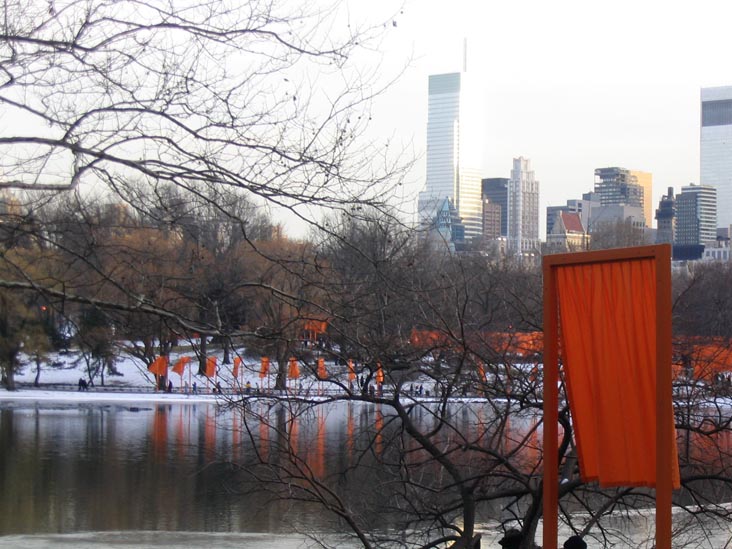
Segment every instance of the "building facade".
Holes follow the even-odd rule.
[[[466,72],[428,76],[428,119],[427,123],[426,184],[418,199],[418,213],[420,222],[429,224],[434,223],[438,211],[447,199],[451,201],[465,227],[465,235],[468,239],[482,236],[482,210],[481,181],[478,168],[481,164],[482,144],[482,119],[479,89]]]
[[[701,93],[700,170],[700,184],[716,187],[717,192],[717,201],[718,205],[717,220],[718,226],[722,227],[732,225],[732,85],[722,87],[702,88]]]
[[[579,213],[575,212],[560,211],[557,215],[552,229],[547,233],[546,248],[547,253],[556,253],[585,251],[589,249],[590,237],[582,223]]]
[[[523,255],[536,253],[540,246],[539,235],[539,183],[535,178],[529,159],[521,157],[513,159],[513,166],[508,186],[508,208],[507,241],[508,249],[510,253]]]
[[[639,183],[636,175],[630,170],[617,167],[595,169],[595,179],[594,190],[602,206],[628,206],[640,208],[643,216],[643,223],[650,226],[650,219],[645,218],[645,196],[644,187]]]
[[[502,218],[500,205],[493,203],[488,198],[484,198],[483,207],[483,237],[488,240],[494,240],[499,238],[502,236],[501,231]]]
[[[573,213],[577,213],[580,217],[582,224],[585,229],[589,226],[589,217],[591,212],[591,208],[593,204],[591,200],[583,198],[584,199],[573,199],[567,200],[566,205],[562,206],[548,206],[546,209],[546,234],[549,235],[552,231],[555,224],[561,212]]]
[[[655,218],[657,223],[656,242],[658,244],[666,243],[673,244],[675,240],[676,214],[676,206],[673,187],[668,187],[668,191],[666,195],[662,196],[655,214]]]
[[[651,173],[631,169],[630,174],[636,178],[636,182],[643,190],[643,209],[646,226],[651,228],[653,217],[653,182]]]
[[[676,214],[675,245],[682,246],[712,245],[717,239],[717,189],[709,185],[692,185],[682,187],[681,193],[676,196]]]
[[[507,236],[508,212],[508,188],[509,178],[484,178],[482,181],[482,193],[484,200],[487,199],[493,204],[497,204],[500,208],[501,221],[500,228],[500,236]]]

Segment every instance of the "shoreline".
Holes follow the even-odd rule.
[[[202,394],[190,395],[171,393],[114,392],[94,391],[74,391],[29,389],[27,390],[5,391],[0,392],[0,405],[5,402],[50,402],[54,401],[61,402],[89,403],[120,402],[148,402],[171,403],[218,403],[221,396],[213,394]]]
[[[253,399],[269,399],[271,395],[261,394],[253,394],[249,395],[228,393],[220,394],[205,393],[191,394],[176,393],[123,391],[116,390],[108,391],[92,389],[88,391],[50,389],[24,388],[16,391],[0,390],[0,406],[7,402],[47,402],[84,403],[135,403],[204,404],[212,404],[229,403],[238,397],[245,397]],[[328,396],[292,394],[288,396],[277,394],[277,398],[291,400],[303,400],[314,402],[321,400],[328,400]],[[486,403],[485,397],[466,396],[449,399],[453,402],[472,403]],[[438,398],[425,396],[420,397],[404,395],[404,398],[420,403],[441,402]]]

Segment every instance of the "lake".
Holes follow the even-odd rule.
[[[0,548],[21,546],[38,549],[63,545],[78,547],[198,547],[291,548],[308,546],[308,535],[328,538],[335,547],[359,546],[332,533],[345,530],[333,517],[314,505],[276,501],[239,483],[238,468],[255,464],[253,440],[264,452],[278,453],[278,431],[261,425],[247,433],[239,414],[213,404],[103,403],[0,403]],[[388,428],[388,420],[376,405],[363,403],[339,403],[293,417],[292,409],[260,403],[258,412],[272,424],[297,420],[288,443],[296,446],[316,475],[340,471],[352,464],[356,454],[365,472],[341,486],[342,493],[353,498],[379,497],[368,490],[378,485],[380,473],[359,444],[359,437],[372,428]],[[483,508],[479,518],[484,534],[484,547],[491,547],[499,535],[496,521],[504,517],[499,506]],[[481,423],[481,403],[455,404],[454,416],[466,431]],[[635,539],[646,539],[653,530],[652,521],[621,521],[620,527]],[[518,440],[530,433],[538,417],[512,418],[512,432]],[[539,433],[526,449],[526,462],[531,464],[539,450]],[[392,517],[386,513],[364,518],[390,529]],[[377,436],[373,452],[386,452]],[[718,539],[726,540],[730,530],[724,527]],[[423,421],[432,421],[428,413]]]

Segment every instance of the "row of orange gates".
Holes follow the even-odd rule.
[[[148,366],[148,370],[158,378],[168,376],[169,371],[177,374],[183,378],[186,367],[191,363],[192,357],[179,357],[170,369],[170,358],[165,355],[160,355]],[[211,356],[206,358],[205,376],[209,379],[214,379],[218,376],[217,357]],[[295,357],[290,357],[288,365],[288,378],[295,379],[300,378],[300,369],[298,361]],[[240,375],[244,373],[242,367],[243,362],[242,358],[237,356],[233,359],[232,378],[241,382]],[[316,375],[319,380],[324,380],[329,377],[324,358],[317,358],[317,364]],[[269,377],[270,361],[269,357],[261,357],[259,376],[262,380]],[[353,360],[348,360],[348,380],[353,382],[356,378],[356,370]],[[375,378],[376,383],[383,383],[384,377],[382,366],[378,363]],[[192,373],[192,367],[189,367],[189,378]]]

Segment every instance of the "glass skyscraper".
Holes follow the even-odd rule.
[[[419,194],[418,213],[421,222],[434,223],[438,209],[447,197],[451,200],[465,228],[465,237],[469,239],[480,236],[482,232],[482,211],[481,180],[479,171],[483,142],[481,129],[483,121],[479,89],[465,72],[429,76],[426,168],[426,182],[424,190]]]
[[[700,181],[702,185],[711,185],[717,189],[717,227],[729,227],[732,223],[732,85],[723,87],[702,88],[701,93],[700,171]]]

